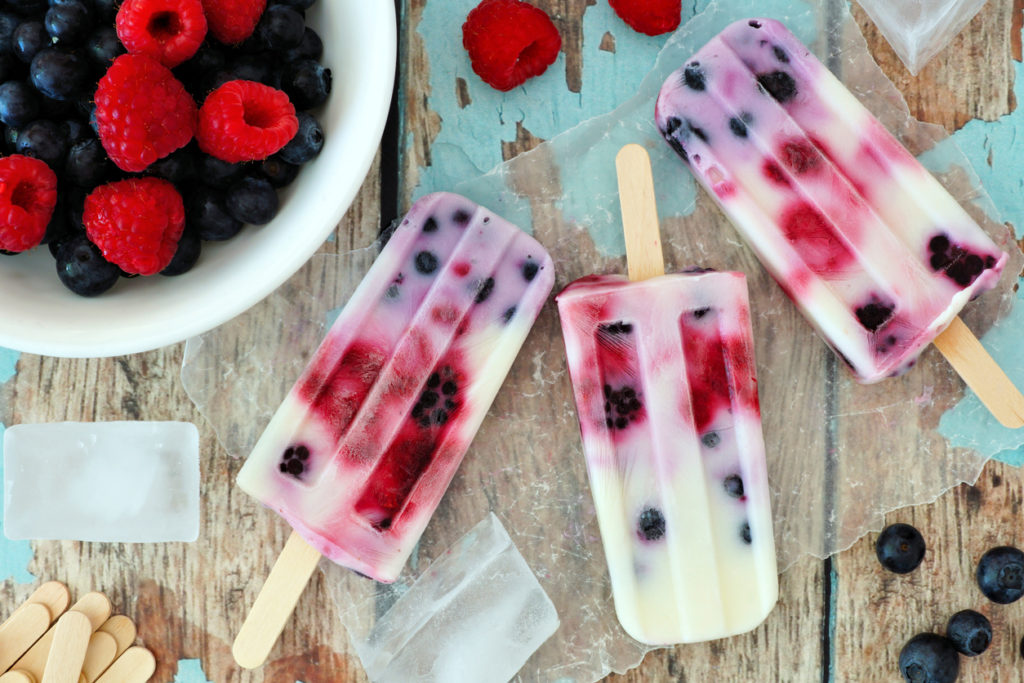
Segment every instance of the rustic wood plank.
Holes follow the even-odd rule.
[[[949,131],[956,130],[972,119],[993,120],[1014,110],[1016,105],[1013,89],[1014,71],[1011,59],[1020,60],[1021,15],[1024,10],[1024,0],[990,0],[959,35],[915,76],[911,75],[881,34],[856,2],[851,3],[852,13],[865,36],[872,54],[887,76],[905,96],[912,114],[918,119],[942,125]]]

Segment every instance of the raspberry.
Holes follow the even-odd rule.
[[[152,275],[161,271],[171,262],[184,228],[185,218],[182,197],[169,181],[152,177],[144,177],[112,182],[95,188],[85,199],[83,221],[88,238],[99,248],[104,258],[130,274]]]
[[[470,11],[463,26],[463,44],[469,55],[474,72],[484,81],[498,90],[507,91],[523,83],[529,78],[542,74],[555,60],[561,47],[561,38],[552,21],[544,11],[519,0],[484,0],[477,7]]]
[[[202,0],[203,6],[211,34],[219,41],[226,44],[237,44],[249,37],[255,29],[266,7],[266,0]]]
[[[128,54],[118,57],[99,81],[95,95],[97,128],[104,149],[117,166],[123,170],[134,172],[142,171],[155,161],[186,145],[192,138],[196,128],[197,110],[195,102],[168,68],[148,56]]]
[[[224,161],[233,163],[264,159],[284,147],[295,135],[299,126],[294,107],[284,92],[253,81],[233,80],[224,84],[208,95],[199,111],[197,140],[201,150]]]
[[[117,13],[116,22],[117,35],[129,53],[144,54],[152,57],[169,68],[176,67],[194,55],[207,34],[207,23],[201,0],[125,0]]]
[[[0,159],[0,250],[12,252],[22,252],[39,244],[43,238],[57,202],[57,178],[53,171],[41,160],[21,155],[12,155]]]
[[[673,31],[678,27],[681,20],[681,0],[609,0],[609,4],[619,17],[635,30],[642,33],[653,36]]]

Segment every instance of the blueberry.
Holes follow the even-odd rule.
[[[976,576],[981,591],[992,601],[1001,604],[1009,604],[1021,598],[1024,593],[1024,553],[1015,547],[1004,546],[991,549],[984,554],[978,564]]]
[[[54,45],[69,47],[76,46],[84,42],[92,26],[92,18],[91,13],[84,3],[79,0],[65,0],[59,4],[55,4],[48,9],[44,18],[44,26]]]
[[[301,444],[297,446],[290,446],[283,452],[281,461],[279,465],[280,472],[292,475],[296,478],[300,478],[305,470],[310,453],[309,448]]]
[[[125,48],[118,38],[115,29],[111,26],[101,26],[96,29],[87,40],[85,47],[86,54],[92,62],[105,69],[111,64],[114,59],[125,52]]]
[[[718,432],[711,431],[705,434],[701,438],[702,444],[708,448],[716,448],[721,442],[721,437]]]
[[[175,253],[170,262],[160,273],[166,276],[174,276],[186,273],[195,265],[199,258],[201,250],[201,239],[193,230],[185,230],[180,237]]]
[[[95,16],[97,23],[113,22],[122,0],[92,0]]]
[[[489,277],[482,282],[479,286],[475,300],[475,303],[480,304],[487,300],[490,296],[494,289],[495,281],[493,277]]]
[[[68,153],[65,165],[65,178],[73,183],[82,187],[90,188],[95,187],[105,182],[114,168],[100,142],[97,138],[93,137],[86,140],[79,142],[72,146]]]
[[[250,176],[244,178],[233,185],[227,190],[225,204],[228,213],[235,218],[245,223],[260,225],[270,222],[278,212],[279,202],[275,188],[265,179]]]
[[[17,139],[16,148],[18,153],[40,159],[45,162],[53,169],[61,168],[68,150],[67,133],[62,125],[42,118],[32,122],[21,129]]]
[[[750,528],[749,522],[745,522],[741,525],[740,532],[740,537],[743,542],[748,545],[752,543],[751,529]]]
[[[958,651],[967,656],[977,656],[986,650],[991,642],[993,634],[990,621],[983,615],[973,610],[963,610],[955,614],[949,619],[946,630],[946,634]]]
[[[537,262],[528,258],[524,263],[522,267],[522,272],[523,276],[526,281],[532,281],[537,274],[540,268]]]
[[[299,44],[295,47],[285,51],[282,55],[285,61],[290,62],[306,59],[319,60],[323,52],[323,44],[321,39],[314,29],[307,26],[304,30],[303,36]]]
[[[429,233],[436,232],[438,228],[438,224],[435,217],[431,216],[425,221],[423,226],[422,231]]]
[[[273,0],[273,4],[290,6],[300,11],[304,11],[310,8],[315,4],[316,0]]]
[[[748,134],[747,125],[740,117],[732,117],[729,121],[729,127],[733,134],[741,138],[746,138]]]
[[[706,87],[706,81],[704,71],[696,61],[687,65],[684,69],[683,79],[686,86],[697,91],[703,91]]]
[[[779,62],[784,63],[789,63],[789,58],[787,54],[784,49],[776,45],[772,47],[772,51],[775,57]]]
[[[230,163],[201,152],[196,159],[196,175],[199,181],[210,186],[225,189],[241,178],[245,171],[244,167],[240,164]]]
[[[431,274],[438,269],[439,263],[437,256],[428,251],[419,251],[415,257],[415,267],[418,272],[425,275]]]
[[[666,521],[661,511],[652,507],[646,507],[641,513],[638,518],[637,531],[638,536],[643,540],[650,541],[656,541],[661,539],[666,534]]]
[[[62,123],[66,133],[69,146],[72,146],[78,143],[94,137],[92,132],[87,123],[83,119],[88,119],[88,112],[81,119],[75,118],[66,119]]]
[[[893,304],[881,301],[878,297],[872,295],[872,300],[868,303],[855,309],[855,314],[858,320],[865,329],[871,332],[875,332],[889,322],[893,315],[895,307]]]
[[[0,53],[7,53],[11,52],[13,41],[13,35],[21,20],[17,15],[9,12],[0,12]]]
[[[228,80],[244,80],[258,82],[273,88],[280,88],[280,72],[272,66],[274,60],[272,56],[264,54],[255,55],[242,55],[233,62],[227,70]]]
[[[45,11],[47,4],[47,0],[7,0],[7,5],[17,13],[23,16],[40,14]]]
[[[185,206],[186,210],[186,225],[203,240],[222,241],[234,237],[242,228],[244,223],[230,215],[226,209],[224,191],[203,185],[196,185],[186,196]]]
[[[36,54],[30,64],[30,76],[32,83],[43,95],[59,100],[70,100],[84,94],[91,84],[90,69],[85,59],[75,53],[51,48],[47,48]]]
[[[98,248],[82,233],[60,244],[56,256],[56,266],[58,277],[65,286],[76,294],[89,297],[98,295],[110,289],[120,277],[120,269],[103,258]]]
[[[50,45],[50,38],[41,21],[32,20],[23,22],[16,28],[12,36],[12,43],[11,50],[15,57],[27,64],[42,50]]]
[[[0,85],[0,121],[9,126],[16,127],[24,126],[36,118],[39,112],[40,100],[35,90],[24,81],[8,81]]]
[[[259,170],[262,176],[266,178],[274,187],[279,188],[289,185],[296,177],[299,171],[299,166],[285,161],[277,155],[273,155],[259,163]]]
[[[195,176],[195,148],[191,145],[187,145],[156,161],[146,169],[147,174],[163,178],[177,185],[181,185]]]
[[[299,127],[297,133],[278,153],[281,159],[289,163],[299,165],[306,163],[316,157],[322,149],[324,144],[324,133],[319,123],[315,117],[307,112],[297,112]]]
[[[787,73],[783,71],[776,71],[771,73],[761,74],[757,76],[758,83],[777,101],[781,103],[785,103],[797,95],[797,87],[793,78]]]
[[[297,47],[302,41],[305,25],[303,16],[293,8],[283,5],[271,5],[265,9],[255,30],[255,34],[262,47],[274,51],[284,51]]]
[[[744,494],[744,490],[742,478],[738,475],[733,474],[726,477],[723,482],[723,486],[726,492],[730,497],[737,498],[742,498]]]
[[[933,633],[921,633],[910,639],[901,650],[898,660],[900,672],[908,683],[951,683],[957,679],[959,671],[959,657],[953,644],[949,639]]]
[[[293,62],[285,66],[282,75],[281,86],[297,109],[303,110],[315,107],[326,101],[331,91],[332,83],[331,69],[325,67],[315,60],[307,59]]]
[[[918,567],[924,556],[926,548],[924,540],[919,531],[915,528],[907,524],[898,523],[886,527],[881,533],[876,541],[876,555],[882,566],[888,570],[898,574],[909,573]]]

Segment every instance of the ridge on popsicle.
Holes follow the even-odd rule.
[[[538,242],[513,225],[458,194],[436,193],[419,199],[396,229],[263,433],[238,476],[237,485],[286,519],[295,530],[235,643],[235,656],[244,667],[260,665],[320,556],[381,582],[394,582],[441,499],[554,284],[552,259]],[[264,626],[267,600],[275,600],[276,629]]]
[[[663,83],[654,113],[659,130],[728,217],[776,281],[859,381],[867,384],[906,372],[928,345],[950,327],[953,335],[964,331],[956,316],[966,303],[995,285],[1008,258],[946,190],[782,23],[765,17],[733,22],[700,49]],[[1004,424],[1024,425],[1024,399],[992,362],[979,374],[950,358],[955,368]],[[998,374],[1002,383],[994,395],[988,377]]]

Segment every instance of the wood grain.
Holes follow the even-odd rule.
[[[215,683],[360,683],[366,679],[341,627],[322,574],[315,574],[265,667],[243,672],[231,658],[230,643],[291,529],[232,485],[241,463],[229,457],[184,392],[179,378],[183,344],[154,351],[108,359],[56,359],[23,354],[6,392],[8,411],[4,423],[132,419],[192,421],[201,429],[202,511],[200,540],[191,544],[108,544],[37,541],[30,571],[41,580],[59,579],[67,583],[76,599],[92,589],[109,594],[115,607],[137,623],[139,640],[157,657],[153,683],[172,683],[180,659],[199,658],[207,678]],[[888,515],[884,522],[907,521],[922,529],[930,548],[921,569],[904,577],[886,574],[875,559],[872,534],[826,563],[806,557],[780,576],[780,603],[765,623],[751,633],[724,641],[651,651],[637,669],[607,679],[632,683],[672,681],[896,681],[895,662],[902,643],[921,630],[941,629],[950,614],[969,606],[991,618],[997,636],[989,653],[964,662],[960,681],[1020,681],[1019,640],[1024,634],[1024,604],[998,606],[985,602],[973,582],[973,566],[985,549],[1001,543],[1024,544],[1024,531],[1019,522],[1024,483],[1017,469],[993,462],[975,487],[961,486],[930,504]],[[911,77],[857,5],[853,11],[878,62],[907,98],[913,115],[954,130],[973,118],[993,120],[1015,110],[1013,58],[1020,59],[1023,0],[991,0],[952,45],[916,77]],[[427,0],[403,0],[399,78],[403,116],[396,129],[404,154],[382,166],[379,156],[353,205],[321,252],[339,253],[371,244],[381,227],[381,175],[398,166],[399,210],[407,207],[421,167],[431,163],[431,145],[442,123],[427,105],[429,65],[417,26]],[[577,93],[582,87],[582,20],[596,0],[532,0],[552,15],[563,36],[566,90]],[[438,512],[442,522],[468,527],[484,513],[492,483],[476,471],[473,479],[459,485],[477,488],[464,502],[444,502]],[[860,438],[886,438],[903,448],[941,448],[924,429],[898,435],[875,431]],[[276,330],[275,311],[264,302],[255,306],[249,338],[253,344]],[[8,616],[36,587],[5,583],[0,589],[0,615]],[[541,142],[526,126],[499,150],[506,159]],[[557,318],[549,313],[538,321],[538,335],[557,340]],[[515,397],[500,393],[495,403],[498,414],[515,414]],[[777,341],[754,320],[759,354]],[[820,404],[821,387],[796,386],[790,390]],[[821,435],[808,432],[799,447],[823,450]],[[452,82],[453,95],[465,103],[467,87]],[[877,462],[878,478],[902,476]],[[532,373],[530,363],[520,362],[512,373]],[[614,43],[615,28],[601,39],[608,50]],[[551,400],[567,399],[565,387],[558,387]],[[766,425],[766,431],[780,432],[786,425]],[[224,353],[245,354],[243,345]],[[750,286],[772,286],[767,278]],[[938,415],[922,415],[923,426]],[[579,438],[571,428],[565,438]],[[514,510],[504,520],[514,524]]]

